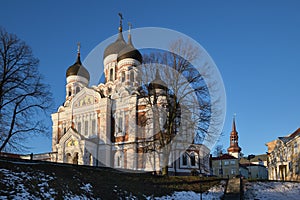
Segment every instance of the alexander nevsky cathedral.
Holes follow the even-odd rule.
[[[159,172],[162,167],[162,155],[159,148],[154,151],[146,151],[155,133],[153,132],[154,122],[141,126],[141,118],[145,118],[147,107],[144,96],[140,94],[139,67],[143,62],[143,57],[139,50],[134,47],[131,34],[129,32],[127,41],[124,40],[122,29],[122,19],[121,17],[117,40],[111,44],[107,46],[104,52],[103,60],[105,79],[104,83],[92,86],[89,85],[90,75],[87,69],[82,65],[80,51],[78,47],[77,57],[75,63],[66,69],[66,95],[64,103],[58,108],[57,112],[52,114],[53,127],[52,144],[53,157],[51,158],[53,162],[57,162],[95,166],[105,166],[122,169]],[[209,173],[209,149],[203,145],[191,143],[188,148],[182,149],[178,148],[171,151],[170,158],[168,165],[170,173],[184,174],[189,173],[193,170],[199,170],[203,173]],[[151,83],[152,88],[156,94],[160,94],[159,101],[164,101],[165,84],[160,75],[157,69],[155,77]]]

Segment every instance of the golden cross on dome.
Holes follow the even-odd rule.
[[[120,18],[120,22],[119,31],[122,32],[122,22],[123,18],[122,13],[118,13],[118,14]]]
[[[123,19],[122,13],[118,13],[119,17],[120,15],[120,20],[124,20]]]

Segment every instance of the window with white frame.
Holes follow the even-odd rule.
[[[297,141],[295,141],[294,146],[294,153],[298,153],[298,146]]]
[[[87,136],[89,132],[88,129],[88,121],[85,121],[84,126],[84,132],[85,136]]]
[[[81,133],[81,122],[78,122],[77,125],[77,129],[78,133]]]
[[[78,85],[76,88],[76,94],[80,92],[80,87]]]
[[[224,160],[224,165],[229,165],[229,161],[227,159],[225,162]]]
[[[124,82],[125,82],[125,72],[124,70],[121,74],[121,81]]]
[[[191,153],[190,158],[191,167],[192,166],[196,166],[196,158],[194,153]]]
[[[94,118],[92,121],[92,133],[90,133],[96,135],[96,121]]]
[[[236,174],[236,169],[234,168],[231,169],[231,174],[234,175]]]
[[[231,165],[235,165],[235,160],[231,160],[230,163]]]
[[[131,71],[130,74],[130,82],[134,82],[134,71]]]
[[[110,80],[111,81],[113,81],[113,68],[111,68],[110,71],[110,76],[109,74]]]
[[[182,156],[182,166],[187,166],[187,157],[188,157],[186,153],[185,152]]]
[[[123,127],[123,118],[121,115],[118,119],[118,132],[121,133],[122,133]]]

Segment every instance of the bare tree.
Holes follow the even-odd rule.
[[[214,156],[218,157],[222,155],[225,151],[223,147],[223,145],[219,144],[221,145],[216,145],[214,149],[214,154],[213,152]]]
[[[21,150],[27,149],[24,144],[25,140],[34,134],[47,132],[47,128],[45,126],[43,115],[49,111],[52,104],[52,99],[49,86],[44,84],[38,70],[38,59],[33,56],[31,48],[22,41],[14,34],[7,33],[4,29],[0,27],[0,151]]]
[[[201,143],[205,138],[209,138],[207,130],[212,120],[211,115],[211,100],[207,84],[203,79],[203,75],[190,63],[196,60],[201,56],[201,51],[190,42],[179,39],[170,45],[170,51],[152,52],[143,56],[143,65],[141,68],[141,79],[142,86],[140,91],[141,101],[140,103],[146,105],[142,116],[138,116],[141,120],[138,125],[148,126],[154,131],[144,148],[144,152],[154,151],[158,152],[162,155],[162,174],[167,176],[168,172],[169,157],[174,148],[178,148],[195,143]]]

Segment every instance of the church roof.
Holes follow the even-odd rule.
[[[118,37],[116,41],[107,46],[105,50],[104,51],[103,59],[109,55],[113,54],[117,54],[123,49],[127,46],[127,45],[123,37],[122,28],[122,22],[123,18],[121,13],[119,13],[120,19],[120,23]]]
[[[90,75],[86,68],[82,65],[80,58],[80,53],[78,50],[77,58],[76,62],[67,69],[66,73],[66,77],[74,75],[79,76],[85,77],[86,79],[90,80]]]
[[[251,163],[252,162],[267,161],[268,155],[266,154],[262,154],[258,155],[255,155],[255,157],[251,159]],[[243,157],[240,159],[240,163],[242,164],[247,163],[249,163],[249,159],[248,161],[247,157]]]
[[[158,68],[156,68],[156,70],[155,79],[150,83],[150,87],[154,89],[167,89],[167,85],[161,78]]]
[[[212,157],[212,160],[222,160],[233,159],[237,159],[237,158],[231,155],[227,154],[224,154],[218,157]]]
[[[287,136],[279,137],[277,138],[280,140],[284,143],[286,143],[292,140],[297,136],[300,135],[300,128],[297,129],[297,130]]]
[[[122,30],[122,28],[119,32],[117,40],[108,46],[107,47],[104,52],[103,58],[107,57],[109,55],[113,54],[117,54],[123,49],[127,46],[127,45],[123,37]]]
[[[132,58],[139,61],[141,64],[142,62],[142,56],[140,52],[136,49],[135,49],[133,45],[129,44],[127,44],[118,54],[117,60],[118,62],[123,59],[128,58]]]

